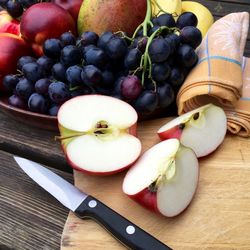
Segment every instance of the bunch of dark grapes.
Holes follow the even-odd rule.
[[[139,28],[131,39],[122,32],[112,33],[107,31],[100,36],[91,31],[85,32],[77,38],[70,32],[63,33],[59,39],[49,39],[45,41],[43,48],[44,55],[37,59],[30,57],[21,57],[17,64],[18,74],[5,76],[3,83],[10,94],[9,103],[16,107],[28,109],[34,112],[56,115],[60,105],[72,97],[88,94],[100,94],[112,96],[128,102],[137,110],[140,115],[149,115],[158,110],[171,111],[175,104],[176,95],[190,69],[197,63],[198,58],[195,49],[201,43],[201,32],[196,28],[197,20],[196,15],[185,13],[180,16],[176,23],[171,14],[164,14],[151,20],[152,26],[148,28],[146,37]]]
[[[11,16],[14,18],[18,18],[23,14],[24,10],[37,3],[42,2],[50,2],[46,0],[9,0],[0,0],[0,7],[2,7],[2,9],[6,9],[10,16]]]

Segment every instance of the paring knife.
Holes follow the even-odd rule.
[[[61,203],[72,211],[79,217],[83,219],[88,218],[94,219],[107,229],[111,234],[123,244],[130,249],[139,250],[172,250],[170,248],[122,216],[98,200],[91,196],[86,194],[78,189],[73,185],[46,168],[36,163],[26,159],[18,157],[14,157],[15,160],[25,173],[31,177],[36,182],[53,196]]]

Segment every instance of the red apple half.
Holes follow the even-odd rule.
[[[74,168],[78,170],[94,174],[105,175],[116,173],[128,167],[136,161],[141,152],[141,142],[136,136],[137,114],[133,107],[122,101],[112,97],[97,95],[84,95],[69,100],[62,105],[58,113],[58,119],[61,136],[63,150],[70,165]]]
[[[215,150],[223,141],[226,134],[227,128],[227,119],[224,110],[221,108],[212,104],[209,104],[189,112],[174,119],[163,126],[157,132],[162,141],[171,138],[175,138],[179,139],[182,144],[193,149],[197,156],[198,157],[206,156]]]
[[[123,184],[123,189],[124,193],[144,206],[167,217],[172,217],[181,213],[190,203],[195,193],[198,181],[199,173],[199,167],[197,158],[194,152],[189,148],[185,147],[176,139],[170,139],[157,144],[145,152],[135,164],[126,174]]]

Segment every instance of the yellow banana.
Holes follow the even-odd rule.
[[[161,11],[161,9],[166,12],[169,13],[174,14],[176,17],[180,15],[182,11],[182,4],[181,0],[153,0],[151,1],[152,9],[153,16],[158,16],[164,13],[164,12]]]
[[[189,1],[183,1],[182,4],[182,13],[185,12],[190,12],[194,13],[197,17],[198,19],[198,23],[197,27],[201,32],[203,37],[205,36],[208,30],[214,22],[214,20],[213,16],[209,10],[204,6],[201,4],[197,2]]]

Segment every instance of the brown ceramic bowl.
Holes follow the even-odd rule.
[[[30,126],[36,127],[41,129],[57,131],[58,130],[57,123],[57,118],[52,116],[35,113],[27,110],[17,108],[12,106],[8,104],[8,98],[6,97],[1,96],[0,99],[0,107],[1,111],[10,117],[22,123],[24,123]]]

